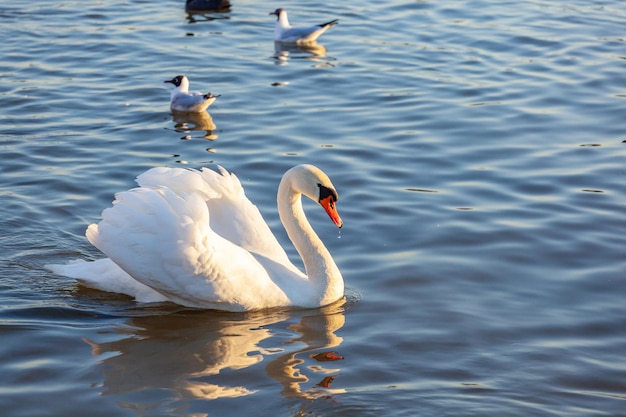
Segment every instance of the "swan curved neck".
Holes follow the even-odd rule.
[[[308,279],[311,284],[319,294],[321,306],[338,300],[344,294],[344,283],[340,272],[331,255],[313,229],[307,219],[302,206],[301,193],[294,189],[288,178],[283,178],[279,186],[277,199],[279,215],[289,237],[303,261]]]

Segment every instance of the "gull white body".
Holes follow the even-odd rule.
[[[185,306],[233,311],[240,311],[289,306],[310,308],[330,304],[344,295],[344,279],[331,256],[306,219],[301,202],[301,194],[320,202],[337,226],[341,228],[342,223],[335,209],[337,194],[327,176],[319,169],[310,165],[299,165],[286,172],[279,186],[277,199],[280,218],[305,265],[306,275],[291,263],[256,207],[247,198],[237,177],[220,167],[219,172],[204,168],[200,171],[177,168],[154,168],[137,177],[140,187],[117,194],[114,206],[103,211],[101,223],[89,225],[86,233],[88,240],[109,257],[93,262],[75,262],[65,265],[48,265],[49,269],[59,274],[76,278],[86,285],[102,290],[127,294],[142,302],[171,301]]]
[[[334,20],[326,23],[313,26],[301,27],[292,27],[289,22],[286,10],[280,8],[269,14],[277,16],[274,32],[274,40],[277,42],[300,44],[314,43],[318,38],[329,29],[338,23],[338,20]]]
[[[187,112],[201,112],[206,110],[219,96],[212,95],[211,93],[203,93],[195,91],[189,92],[189,79],[184,75],[179,75],[170,80],[163,81],[166,83],[172,83],[175,87],[170,94],[170,107],[172,111]]]

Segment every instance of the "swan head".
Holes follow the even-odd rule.
[[[338,198],[338,194],[329,177],[320,169],[312,165],[306,164],[295,166],[286,172],[283,178],[290,181],[292,190],[302,194],[319,203],[326,212],[337,227],[341,228],[343,223],[337,211],[336,204]]]

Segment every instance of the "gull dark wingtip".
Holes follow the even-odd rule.
[[[324,23],[319,25],[320,27],[333,26],[338,24],[338,19],[337,19]]]

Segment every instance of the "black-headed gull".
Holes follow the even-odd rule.
[[[268,14],[273,15],[277,15],[277,20],[274,32],[274,40],[278,42],[301,44],[314,42],[319,36],[338,23],[338,20],[334,20],[326,23],[308,27],[292,27],[289,22],[286,10],[279,8]]]
[[[170,108],[172,110],[184,112],[201,112],[208,108],[216,99],[220,95],[214,95],[210,93],[193,92],[189,92],[189,79],[184,75],[178,75],[172,79],[164,81],[164,83],[172,83],[176,88],[171,93]]]

